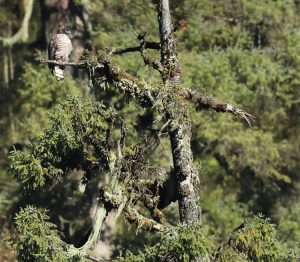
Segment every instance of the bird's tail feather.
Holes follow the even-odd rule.
[[[64,75],[64,70],[62,69],[58,66],[54,66],[54,73],[56,77],[57,81],[61,81],[64,80],[64,76],[63,73]]]

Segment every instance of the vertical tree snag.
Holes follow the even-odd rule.
[[[166,115],[169,121],[170,134],[170,138],[175,175],[177,180],[177,185],[180,219],[183,224],[200,222],[201,210],[199,200],[199,196],[196,185],[197,177],[197,172],[193,166],[193,158],[191,148],[191,124],[188,109],[185,101],[169,96],[164,103]],[[181,74],[181,70],[176,51],[176,40],[173,31],[169,6],[169,0],[159,0],[158,7],[157,5],[161,48],[161,63],[164,67],[164,71],[162,77],[167,89],[175,89],[180,82]]]

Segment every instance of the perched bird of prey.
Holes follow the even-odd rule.
[[[72,45],[71,41],[69,37],[70,35],[70,31],[67,27],[63,26],[58,29],[57,34],[54,35],[50,41],[48,47],[48,59],[50,60],[54,60],[58,62],[68,62],[70,54],[72,50]],[[64,66],[53,65],[49,64],[49,69],[51,69],[52,73],[55,74],[57,81],[62,81],[64,78]]]

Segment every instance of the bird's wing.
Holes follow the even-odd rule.
[[[72,43],[69,37],[67,36],[68,39],[67,42],[68,57],[69,59],[72,50],[73,48]]]
[[[55,54],[57,47],[57,38],[56,36],[57,35],[53,36],[48,45],[48,59],[51,60],[55,60]]]
[[[57,47],[56,35],[52,37],[48,45],[48,59],[51,60],[55,60],[55,55]],[[50,64],[48,64],[49,69],[53,70],[54,68],[54,66]]]

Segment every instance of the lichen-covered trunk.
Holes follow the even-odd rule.
[[[169,122],[171,147],[172,151],[174,169],[177,181],[177,188],[179,207],[180,219],[183,224],[196,223],[200,223],[201,211],[196,182],[198,177],[197,172],[193,166],[193,157],[190,144],[191,140],[191,128],[190,117],[188,107],[184,101],[173,100],[171,95],[165,102],[165,109]],[[163,76],[163,80],[167,88],[175,88],[180,83],[181,73],[181,68],[177,57],[176,48],[176,41],[172,28],[170,11],[169,6],[169,0],[159,0],[158,7],[158,18],[160,34],[161,50],[161,62],[165,70]]]

